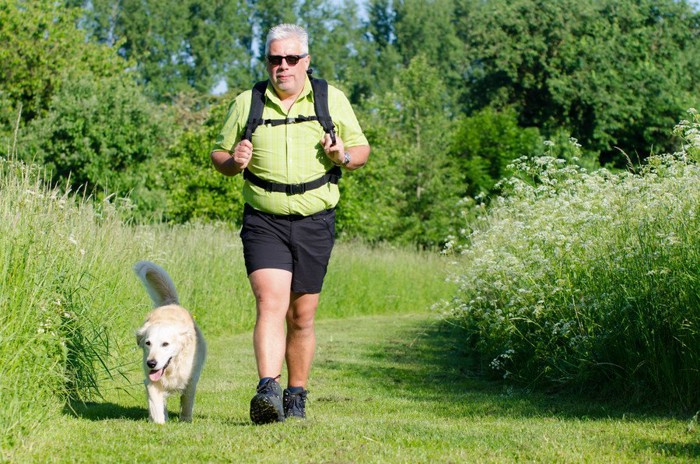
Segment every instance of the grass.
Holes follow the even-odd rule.
[[[186,424],[173,420],[162,427],[148,422],[143,387],[135,384],[127,391],[111,390],[103,402],[76,407],[76,414],[67,412],[48,421],[25,447],[12,456],[13,462],[270,462],[356,463],[407,462],[695,462],[700,455],[699,432],[687,418],[664,417],[651,411],[630,410],[618,405],[581,401],[578,397],[539,394],[510,388],[479,378],[469,368],[471,363],[461,344],[455,341],[454,328],[443,324],[435,315],[425,311],[420,313],[354,317],[347,319],[328,319],[318,323],[318,348],[311,380],[307,420],[253,427],[248,418],[248,404],[256,381],[250,334],[222,335],[210,338],[210,357],[201,380],[193,424]],[[171,416],[176,413],[176,401],[169,404]]]

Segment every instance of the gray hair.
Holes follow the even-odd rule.
[[[309,53],[308,44],[308,33],[300,26],[292,24],[279,24],[279,25],[272,27],[268,33],[265,48],[265,55],[269,54],[270,45],[272,41],[291,38],[295,38],[301,43],[301,49],[300,53]]]

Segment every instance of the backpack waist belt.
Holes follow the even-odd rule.
[[[297,184],[286,184],[268,181],[260,178],[247,169],[244,170],[243,175],[244,179],[259,187],[271,192],[283,192],[289,195],[303,194],[307,191],[313,190],[319,188],[328,183],[337,184],[342,175],[342,170],[337,166],[335,166],[323,176],[317,179],[308,182]]]

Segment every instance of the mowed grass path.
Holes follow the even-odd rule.
[[[318,348],[309,388],[308,420],[253,427],[248,418],[248,405],[256,380],[250,333],[209,339],[209,358],[200,383],[193,424],[179,423],[176,418],[177,398],[170,399],[171,421],[162,427],[148,422],[144,395],[136,373],[128,394],[106,387],[106,401],[77,408],[77,415],[68,414],[48,423],[15,458],[16,462],[161,462],[370,463],[425,462],[692,462],[700,458],[699,430],[689,418],[674,418],[616,408],[575,398],[529,393],[480,379],[469,371],[450,328],[440,322],[436,315],[426,313],[394,316],[377,316],[321,321],[317,324]]]

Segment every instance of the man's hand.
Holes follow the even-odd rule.
[[[249,140],[243,140],[237,144],[232,152],[217,150],[212,151],[210,156],[216,170],[227,176],[235,176],[244,170],[249,163],[252,157],[253,146]]]
[[[325,153],[331,161],[335,164],[342,164],[344,160],[344,155],[345,151],[343,142],[341,138],[336,134],[336,141],[335,145],[331,145],[332,141],[329,134],[325,134],[323,138],[320,142],[324,149]]]
[[[253,151],[253,147],[252,143],[248,140],[243,139],[235,147],[232,156],[234,162],[240,171],[244,170],[247,166],[251,160]]]

